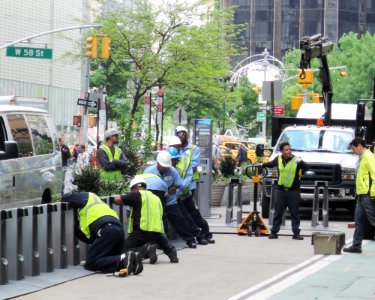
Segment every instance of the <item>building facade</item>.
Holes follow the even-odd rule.
[[[7,49],[0,50],[0,95],[14,95],[23,97],[44,98],[48,99],[48,109],[60,134],[76,130],[72,127],[73,115],[79,112],[80,108],[77,104],[77,100],[82,94],[82,74],[84,39],[89,31],[76,29],[41,36],[33,39],[28,43],[19,43],[13,46],[20,47],[43,48],[52,49],[52,59],[31,58],[7,56]],[[37,0],[31,1],[15,0],[11,1],[6,0],[1,2],[0,17],[1,21],[0,34],[0,46],[30,36],[53,30],[90,24],[93,17],[93,9],[100,7],[97,1],[83,0]]]
[[[273,56],[280,59],[286,51],[295,48],[299,48],[299,40],[304,36],[309,36],[320,33],[328,37],[332,42],[337,42],[343,33],[354,32],[361,34],[366,32],[375,33],[375,0],[360,0],[356,1],[348,0],[222,0],[223,5],[235,5],[235,23],[240,24],[246,24],[246,29],[241,35],[241,45],[247,49],[248,52],[236,58],[238,62],[247,57],[255,54],[259,54],[266,48],[270,51]]]

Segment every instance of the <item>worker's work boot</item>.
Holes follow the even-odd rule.
[[[271,231],[271,234],[268,235],[268,238],[271,239],[278,239],[278,235],[276,231]]]
[[[156,263],[158,258],[156,252],[156,247],[150,244],[147,247],[147,252],[146,254],[147,256],[150,260],[150,264],[154,264]]]
[[[140,274],[143,270],[143,265],[142,261],[143,257],[142,253],[138,252],[135,252],[134,255],[134,265],[133,274],[136,275]],[[129,273],[129,270],[128,271]]]
[[[294,233],[292,238],[296,240],[303,240],[304,238],[304,237],[300,235],[300,230],[296,230],[292,232]]]
[[[202,237],[198,237],[197,240],[198,244],[201,245],[208,245],[208,241],[204,238]]]
[[[121,256],[125,255],[123,256],[125,257],[121,257],[120,269],[122,269],[124,268],[128,270],[128,274],[130,274],[133,272],[134,268],[135,255],[133,251],[130,251],[126,253]]]
[[[177,252],[174,247],[173,247],[168,254],[168,256],[170,260],[171,263],[178,263],[179,261],[179,260],[177,256]]]

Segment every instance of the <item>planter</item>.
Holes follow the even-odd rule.
[[[226,187],[228,186],[228,183],[226,182],[213,182],[212,185],[212,192],[211,197],[210,206],[216,206],[216,207],[221,205],[222,198]]]

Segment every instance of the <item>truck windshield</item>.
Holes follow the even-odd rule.
[[[321,129],[323,130],[302,131],[300,130],[290,130],[284,131],[281,137],[280,136],[279,145],[283,142],[289,142],[293,151],[316,151],[329,152],[344,153],[348,153],[352,152],[349,144],[354,137],[353,133],[341,131],[327,130]]]

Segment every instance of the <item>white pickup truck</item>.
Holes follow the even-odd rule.
[[[355,156],[348,145],[355,136],[354,128],[340,126],[316,126],[316,119],[320,118],[324,113],[324,108],[323,104],[302,104],[296,119],[303,119],[304,123],[309,125],[293,125],[286,127],[279,136],[270,159],[271,160],[280,154],[279,145],[284,142],[289,142],[291,146],[293,154],[301,157],[309,166],[309,175],[302,176],[301,185],[301,197],[302,201],[301,206],[310,206],[314,197],[314,189],[315,181],[328,181],[328,190],[329,204],[331,208],[347,208],[352,216],[354,216],[355,202],[355,171],[358,160],[357,156]],[[263,183],[262,206],[262,217],[268,217],[272,180],[277,178],[277,169],[268,169],[268,174]],[[338,119],[343,120],[355,120],[356,116],[356,105],[352,104],[332,104],[332,120]],[[308,124],[311,118],[311,125]]]

